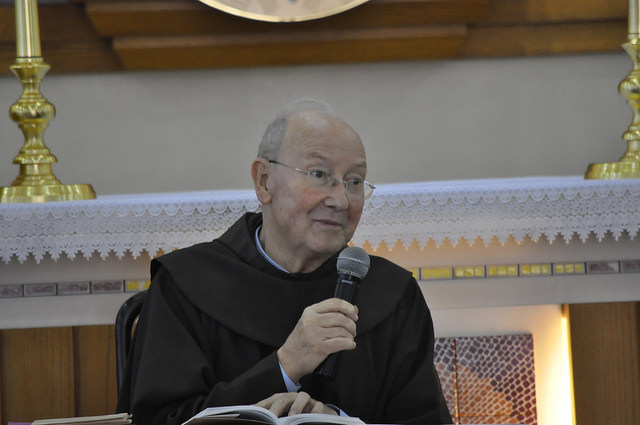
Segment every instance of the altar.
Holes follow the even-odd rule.
[[[404,183],[380,185],[368,202],[352,242],[375,254],[383,255],[412,270],[428,296],[430,305],[433,309],[640,300],[640,287],[637,283],[640,266],[640,181],[634,179],[613,181],[585,180],[580,177],[533,177],[529,178]],[[130,291],[140,290],[147,284],[149,259],[156,255],[217,237],[242,214],[259,210],[259,204],[252,190],[110,195],[87,201],[0,205],[0,301],[6,304],[0,311],[2,328],[89,323],[111,323],[116,308]],[[40,309],[14,308],[16,298],[38,305],[52,300],[27,301],[46,295],[57,297],[70,294],[86,296],[89,303],[98,295],[99,305],[105,305],[105,295],[116,295],[110,308],[86,317],[73,317],[74,308],[69,306],[60,317],[50,312],[38,319]]]

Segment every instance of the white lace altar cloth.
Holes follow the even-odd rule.
[[[599,241],[609,232],[616,240],[625,232],[633,239],[640,229],[640,179],[605,181],[584,180],[580,177],[535,177],[527,178],[409,183],[379,185],[366,206],[353,242],[361,246],[365,241],[375,248],[382,242],[391,248],[399,241],[406,247],[416,242],[423,247],[432,240],[437,246],[447,241],[454,245],[464,240],[471,244],[480,238],[487,246],[494,239],[504,244],[511,236],[518,243],[528,237],[535,241],[544,236],[551,243],[559,236],[567,243],[577,236],[584,243],[593,233]],[[143,194],[99,196],[97,200],[32,204],[0,204],[0,258],[6,263],[15,259],[23,263],[31,254],[38,263],[47,254],[56,261],[63,253],[71,259],[80,254],[87,259],[97,252],[103,259],[113,253],[120,259],[127,251],[135,258],[145,251],[151,256],[212,239],[220,235],[243,213],[261,209],[252,190],[157,194]]]

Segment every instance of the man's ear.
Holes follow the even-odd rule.
[[[267,160],[262,158],[256,158],[253,162],[251,168],[251,175],[254,183],[254,187],[257,197],[261,204],[267,204],[271,202],[272,196],[268,186],[268,173],[270,166]]]

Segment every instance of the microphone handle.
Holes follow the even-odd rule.
[[[348,274],[340,273],[338,277],[338,281],[335,290],[334,294],[334,298],[338,298],[342,299],[351,303],[354,301],[358,287],[358,284],[360,280],[356,277]]]
[[[358,286],[360,280],[354,276],[348,274],[340,273],[338,278],[338,282],[333,297],[342,299],[352,303],[355,298]],[[331,379],[334,377],[337,363],[338,353],[332,353],[319,365],[315,372],[318,375]]]

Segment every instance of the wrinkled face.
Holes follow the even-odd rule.
[[[285,166],[271,164],[269,173],[272,185],[272,199],[270,207],[275,225],[275,232],[270,232],[270,240],[267,245],[275,243],[280,251],[293,255],[300,261],[318,266],[346,245],[354,233],[362,212],[364,200],[348,197],[344,184],[338,183],[325,190],[309,187],[306,175]],[[325,171],[336,178],[345,180],[349,178],[366,176],[366,159],[363,145],[354,130],[338,118],[315,111],[297,113],[288,119],[284,140],[276,160],[289,166],[307,170],[312,169]]]

